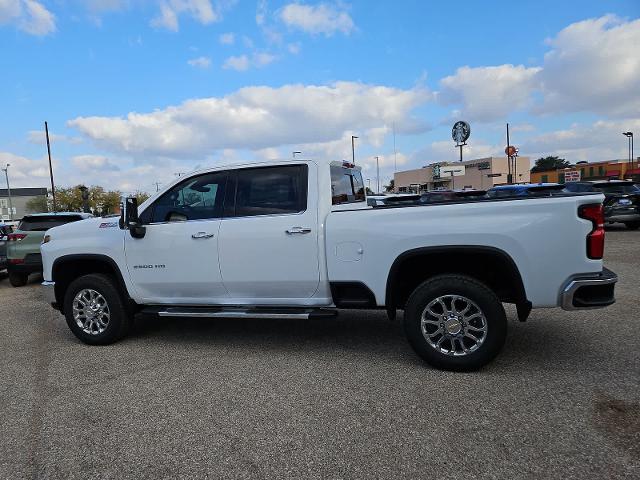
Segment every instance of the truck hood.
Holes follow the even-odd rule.
[[[80,236],[101,228],[118,228],[119,217],[94,217],[65,224],[60,226],[54,227],[46,231],[44,235],[49,235],[53,238],[62,238],[72,236]]]

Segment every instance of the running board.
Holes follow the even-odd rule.
[[[142,313],[155,314],[162,317],[216,318],[259,319],[290,319],[300,320],[324,318],[331,318],[337,315],[337,309],[310,309],[278,308],[215,307],[163,307],[149,307],[144,309]]]

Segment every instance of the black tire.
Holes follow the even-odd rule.
[[[64,298],[64,310],[67,323],[74,335],[83,342],[92,345],[105,345],[113,343],[125,337],[128,332],[131,322],[131,318],[122,295],[118,289],[113,278],[104,274],[90,274],[78,278],[71,283],[67,289]],[[73,305],[74,299],[79,292],[86,289],[93,290],[103,297],[108,307],[109,319],[105,329],[101,332],[88,333],[77,323],[74,317]]]
[[[625,225],[627,229],[632,230],[637,230],[639,227],[640,229],[640,222],[626,222]]]
[[[9,272],[9,280],[10,284],[14,287],[21,287],[26,285],[28,281],[28,274],[13,272]]]
[[[434,367],[445,370],[458,371],[470,371],[479,369],[491,361],[500,351],[505,343],[507,330],[507,321],[505,312],[501,302],[494,292],[484,284],[472,278],[461,275],[439,275],[426,281],[414,290],[406,304],[404,315],[404,328],[410,345],[421,358]],[[447,345],[448,350],[456,352],[460,349],[459,355],[442,353],[429,343],[422,331],[422,314],[430,303],[440,297],[446,298],[451,295],[458,295],[472,301],[484,316],[486,331],[482,336],[482,341],[477,347],[469,346],[472,341],[464,337],[466,328],[478,326],[478,319],[469,321],[469,325],[465,326],[466,322],[456,325],[455,319],[451,326],[462,330],[459,339],[451,341],[445,339],[442,348]],[[432,328],[443,330],[444,322]],[[464,355],[463,348],[472,350]],[[480,336],[472,330],[466,330],[467,332]],[[431,341],[436,343],[440,336]]]

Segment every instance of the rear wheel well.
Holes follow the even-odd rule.
[[[112,260],[102,256],[96,255],[92,256],[88,255],[73,255],[68,257],[61,257],[55,261],[52,270],[52,279],[55,283],[55,296],[58,307],[63,314],[64,312],[64,297],[69,286],[74,280],[82,276],[90,274],[103,274],[107,275],[113,279],[115,288],[119,291],[122,296],[125,303],[134,304],[129,296],[121,273],[119,269]]]
[[[422,248],[409,251],[399,256],[392,266],[387,280],[386,299],[387,308],[403,308],[412,292],[422,283],[433,276],[444,274],[462,274],[473,278],[488,286],[498,297],[502,302],[520,305],[527,305],[527,301],[522,279],[516,265],[508,254],[498,249],[487,247],[470,247],[452,246],[448,247]]]

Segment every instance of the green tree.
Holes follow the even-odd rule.
[[[136,191],[135,196],[138,200],[138,205],[142,204],[145,201],[149,198],[150,198],[150,196],[147,192],[141,191]]]
[[[43,196],[38,196],[28,200],[25,205],[27,212],[32,213],[45,213],[49,211],[49,203],[47,197]]]
[[[394,179],[391,179],[388,185],[387,184],[384,188],[386,192],[391,192],[393,191],[395,187],[395,183]]]
[[[542,157],[536,160],[534,166],[531,170],[532,173],[567,168],[572,166],[571,163],[564,159],[557,156],[548,156],[546,157]]]

